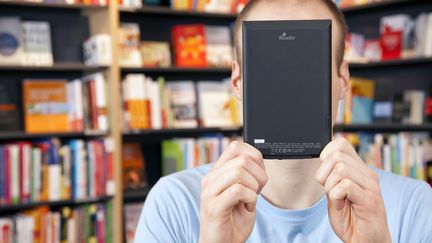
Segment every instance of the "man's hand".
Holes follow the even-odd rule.
[[[329,206],[328,207],[330,222],[336,234],[346,243],[357,243],[370,242],[383,243],[392,242],[388,228],[386,212],[380,189],[378,175],[363,162],[349,142],[343,138],[338,138],[328,144],[321,153],[320,157],[323,162],[316,174],[316,178],[325,188],[327,194]]]
[[[261,190],[267,182],[267,176],[265,172],[262,154],[258,150],[246,143],[235,141],[225,150],[209,173],[202,178],[201,185],[200,226],[200,242],[203,243],[234,243],[245,242],[252,231],[255,221],[257,197]]]

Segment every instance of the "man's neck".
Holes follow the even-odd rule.
[[[281,208],[295,210],[303,209],[311,206],[319,200],[325,193],[324,189],[315,179],[315,174],[321,163],[319,159],[310,159],[306,160],[264,160],[266,170],[268,177],[268,181],[262,192],[262,196],[275,206]]]

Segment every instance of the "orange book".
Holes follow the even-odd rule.
[[[123,186],[125,189],[130,188],[138,188],[146,186],[143,176],[143,171],[145,167],[145,163],[143,155],[141,151],[140,143],[127,143],[122,145],[122,170]]]
[[[23,84],[23,99],[25,123],[25,131],[29,133],[65,132],[70,131],[68,115],[68,110],[66,80],[52,80],[48,81],[42,80],[25,80]]]
[[[192,25],[178,25],[173,27],[172,31],[174,50],[175,62],[176,66],[181,67],[207,67],[206,49],[205,26],[201,24],[196,24]]]
[[[22,213],[33,218],[34,222],[33,238],[33,242],[36,243],[41,243],[45,242],[45,231],[44,224],[43,220],[45,219],[46,215],[49,211],[49,208],[45,206],[41,206],[31,210],[25,211]]]

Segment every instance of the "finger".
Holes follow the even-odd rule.
[[[219,212],[224,212],[231,211],[233,207],[241,203],[249,205],[245,207],[248,211],[253,212],[255,208],[256,203],[258,194],[250,189],[238,183],[231,186],[219,195],[214,202],[215,209]]]
[[[249,157],[244,155],[240,155],[230,161],[215,169],[206,175],[208,183],[212,183],[219,180],[219,178],[224,177],[226,173],[227,173],[237,167],[241,167],[245,169],[251,176],[257,180],[259,185],[258,192],[260,192],[267,182],[268,178],[264,168],[260,166],[256,163]]]
[[[259,184],[257,180],[246,170],[242,167],[237,166],[227,172],[223,174],[225,176],[220,176],[215,180],[213,182],[206,190],[209,196],[214,197],[218,196],[220,194],[228,188],[233,185],[238,183],[252,190],[257,193],[259,189]]]
[[[214,168],[216,168],[220,166],[224,163],[235,158],[236,157],[240,155],[246,155],[248,156],[260,166],[264,166],[263,161],[262,153],[252,146],[246,143],[238,141],[233,141],[228,147],[222,154],[217,161],[214,166]]]
[[[333,140],[328,144],[325,146],[320,155],[320,158],[323,160],[329,157],[329,156],[337,151],[345,153],[352,156],[357,159],[361,160],[355,150],[352,146],[345,138],[341,137],[340,137]]]
[[[348,179],[344,179],[339,182],[336,186],[332,188],[328,194],[328,197],[331,202],[331,205],[335,207],[336,210],[342,210],[346,203],[346,199],[350,201],[353,204],[365,204],[367,199],[365,191],[358,185],[352,181]]]
[[[335,152],[331,156],[324,160],[322,164],[319,168],[316,173],[316,178],[321,185],[324,185],[332,172],[334,171],[344,176],[353,176],[353,180],[358,183],[361,183],[365,188],[369,187],[361,181],[365,181],[367,183],[363,178],[368,178],[369,174],[369,168],[362,162],[357,161],[355,158],[342,152]],[[338,170],[335,170],[336,164],[342,163],[345,165],[339,165]],[[349,172],[345,171],[348,167],[352,169]]]
[[[348,165],[341,162],[338,162],[334,167],[327,179],[325,180],[324,187],[326,191],[327,192],[328,192],[340,182],[344,179],[348,179],[359,185],[362,189],[366,190],[373,187],[371,180],[368,180],[361,172],[357,171],[353,168]]]

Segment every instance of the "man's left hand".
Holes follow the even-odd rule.
[[[380,189],[379,180],[378,175],[365,164],[348,141],[343,138],[337,138],[328,144],[321,153],[320,157],[322,163],[316,174],[316,178],[324,187],[327,194],[329,218],[333,229],[340,239],[346,243],[361,243],[365,242],[372,243],[391,243],[391,238],[388,227],[387,220],[386,211]]]

